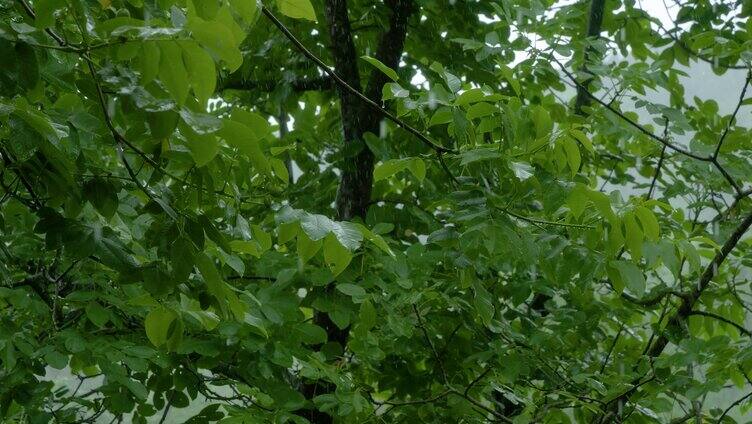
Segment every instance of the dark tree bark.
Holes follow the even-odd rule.
[[[339,220],[365,219],[371,196],[373,177],[374,156],[364,142],[364,135],[369,132],[378,134],[381,118],[370,109],[356,96],[338,86],[343,140],[343,151],[348,153],[341,163],[342,175],[336,199],[336,209]],[[336,72],[348,85],[362,92],[361,78],[358,68],[358,58],[352,36],[346,0],[325,0],[325,13],[330,39],[330,48]],[[407,21],[415,9],[413,0],[385,0],[392,14],[389,27],[380,38],[375,57],[387,66],[396,69],[403,51],[407,28]],[[346,348],[349,329],[339,329],[325,313],[315,313],[314,322],[326,330],[329,342],[338,342],[342,348]],[[378,71],[372,71],[369,77],[364,94],[373,101],[380,102],[382,86],[387,82],[387,77]],[[302,390],[307,399],[313,399],[315,396],[335,390],[331,384],[305,384]],[[327,414],[314,409],[308,411],[306,416],[312,423],[330,423],[334,420]]]
[[[340,220],[350,220],[356,217],[365,218],[371,195],[374,157],[362,138],[367,131],[378,135],[381,117],[374,113],[354,95],[340,88],[339,95],[345,151],[352,152],[353,156],[346,159],[342,165],[343,173],[336,200],[337,213]],[[328,0],[326,4],[326,14],[331,42],[330,46],[337,73],[352,87],[361,91],[360,77],[357,66],[358,58],[353,44],[345,0]],[[414,8],[412,0],[387,0],[386,4],[391,9],[392,15],[389,28],[382,36],[376,51],[376,58],[389,67],[396,69],[403,51],[408,19]],[[379,72],[372,72],[365,90],[366,96],[376,102],[380,101],[382,87],[387,81],[386,76]]]
[[[605,5],[605,0],[591,0],[588,20],[587,35],[589,41],[599,36],[602,28]],[[582,86],[578,87],[575,105],[575,113],[583,116],[583,107],[589,106],[592,101],[585,91],[589,89],[590,85],[594,78],[591,76],[582,82]],[[583,70],[589,74],[587,64],[595,59],[596,51],[589,45],[584,54],[584,61]]]

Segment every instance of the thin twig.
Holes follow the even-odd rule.
[[[752,69],[747,74],[743,87],[740,93],[739,99],[735,109],[732,114],[720,138],[712,157],[717,158],[723,143],[731,128],[736,119],[736,117],[745,99],[746,92],[752,78]]]
[[[665,158],[667,146],[663,145],[661,152],[652,181],[651,182],[649,190],[646,196],[646,199],[650,199],[652,196],[658,179],[660,174],[663,163]],[[669,122],[666,117],[663,136],[664,139],[667,139],[667,137]]]
[[[655,134],[619,111],[593,94],[577,81],[576,77],[570,72],[566,68],[553,54],[548,55],[554,63],[555,62],[562,71],[578,88],[582,88],[584,94],[595,101],[645,135],[659,142],[668,148],[682,154],[700,161],[708,162],[712,162],[712,157],[701,156],[693,153],[681,147],[677,146],[665,139]]]
[[[620,337],[624,329],[625,325],[626,324],[622,323],[619,330],[613,340],[610,346],[609,350],[600,367],[599,372],[601,374],[603,373],[617,344]]]
[[[528,222],[535,224],[542,225],[556,226],[576,228],[585,229],[593,229],[594,227],[590,225],[584,224],[567,223],[565,222],[550,221],[524,216],[517,213],[511,211],[507,208],[503,208],[497,207],[498,210],[515,218]]]
[[[466,397],[472,388],[475,385],[481,380],[489,373],[491,372],[493,368],[489,366],[487,368],[474,379],[473,379],[470,383],[465,389],[463,393]]]
[[[748,398],[752,397],[752,392],[751,392],[740,398],[734,402],[727,408],[726,409],[717,420],[717,424],[721,424],[726,415],[735,407],[740,404],[745,400]]]
[[[422,332],[440,368],[444,381],[448,386],[449,382],[447,375],[443,362],[436,349],[432,341],[424,324],[420,314],[415,304],[413,304],[412,307],[418,321],[418,326]]]

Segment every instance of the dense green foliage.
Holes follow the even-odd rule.
[[[263,5],[247,0],[0,0],[0,249],[0,422],[181,422],[180,409],[194,408],[192,423],[325,422],[603,422],[735,422],[751,404],[752,334],[744,327],[751,307],[752,239],[744,236],[752,221],[752,131],[739,123],[750,116],[747,69],[752,59],[752,1],[684,0],[665,5],[675,22],[669,26],[640,8],[639,1],[462,0],[280,0]],[[727,108],[711,100],[685,96],[689,66],[713,68],[703,79],[710,85],[718,75],[741,74]],[[57,386],[51,375],[73,374],[81,384]]]

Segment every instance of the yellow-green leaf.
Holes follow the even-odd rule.
[[[277,4],[281,13],[291,18],[300,19],[306,19],[312,21],[316,21],[316,15],[313,6],[309,0],[277,0]]]
[[[337,276],[346,269],[352,259],[352,253],[339,242],[334,234],[329,234],[323,241],[324,258],[327,265],[330,269],[333,275]]]
[[[644,207],[641,206],[636,208],[634,212],[640,223],[642,227],[644,233],[647,239],[652,241],[656,241],[659,239],[660,227],[658,221],[652,211]]]
[[[196,44],[192,42],[183,43],[183,58],[193,92],[201,105],[204,105],[213,94],[216,86],[216,73],[215,64],[210,55]]]
[[[166,343],[169,338],[169,333],[170,327],[173,322],[177,318],[177,314],[173,310],[160,306],[150,311],[145,320],[145,330],[148,338],[152,344],[158,347]]]
[[[366,55],[360,57],[390,78],[391,80],[396,82],[399,78],[397,73],[392,69],[377,59]]]
[[[159,69],[159,77],[168,92],[177,103],[179,105],[183,105],[187,97],[190,88],[189,83],[188,74],[183,61],[181,47],[175,42],[160,42],[160,52],[161,50]]]

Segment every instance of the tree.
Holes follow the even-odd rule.
[[[752,2],[692,0],[665,4],[668,23],[633,1],[506,0],[483,2],[424,0],[280,0],[264,3],[239,0],[4,0],[0,25],[0,219],[3,237],[0,251],[0,414],[4,422],[183,422],[186,409],[192,423],[299,422],[734,422],[751,405],[750,302],[752,161],[749,124]],[[685,95],[692,78],[735,80],[728,104]],[[73,387],[55,384],[55,373],[75,376]]]

